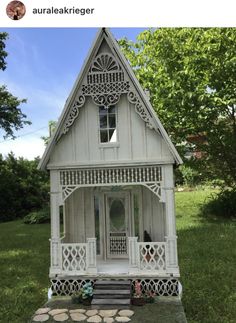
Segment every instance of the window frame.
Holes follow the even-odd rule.
[[[105,106],[102,106],[102,105],[98,107],[98,138],[99,146],[102,147],[115,147],[119,146],[118,129],[118,119],[117,106],[115,105],[110,106],[109,108],[105,108]],[[101,132],[102,130],[106,130],[109,136],[109,130],[110,130],[114,129],[116,130],[116,141],[114,142],[106,141],[108,142],[102,142],[101,139]],[[106,128],[101,128],[100,119],[101,114],[100,113],[100,108],[101,108],[104,107],[107,112],[106,114],[107,122]],[[115,112],[110,114],[114,114],[115,116],[115,123],[116,123],[114,128],[110,128],[109,125],[109,110],[112,106],[113,107],[115,108]]]

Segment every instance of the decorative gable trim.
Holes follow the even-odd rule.
[[[84,95],[80,95],[74,103],[71,109],[70,110],[64,125],[59,136],[57,140],[57,142],[62,135],[67,133],[77,117],[78,117],[80,109],[84,104],[85,102],[85,97]]]
[[[129,102],[134,104],[135,110],[144,121],[149,128],[159,131],[169,148],[177,164],[181,164],[182,160],[171,141],[151,105],[127,61],[120,49],[118,44],[108,29],[102,27],[98,32],[95,40],[84,63],[80,73],[68,98],[53,135],[49,142],[38,167],[40,169],[46,169],[53,148],[61,136],[67,133],[79,114],[80,110],[83,106],[87,97],[91,97],[96,104],[103,102],[110,104],[115,100],[119,101],[120,95],[124,93],[127,95]],[[109,77],[115,81],[118,87],[118,94],[114,95],[110,95],[113,91],[113,82],[108,86],[110,82],[103,82],[102,89],[98,88],[98,84],[93,84],[93,78],[97,78]],[[100,46],[104,39],[107,43],[112,53],[104,53],[97,55]],[[104,71],[100,71],[102,66],[105,66]],[[118,79],[115,80],[115,75],[118,75]],[[83,82],[87,76],[87,81]],[[99,92],[102,91],[103,96]],[[127,79],[124,78],[127,74]],[[116,59],[117,56],[119,63]],[[112,59],[115,58],[115,62]]]
[[[58,135],[57,142],[61,137],[61,136],[67,133],[74,122],[78,117],[80,108],[82,108],[86,101],[86,97],[91,97],[95,105],[108,107],[118,103],[122,94],[127,94],[128,101],[134,105],[136,112],[149,128],[157,130],[155,127],[151,116],[148,112],[144,104],[142,104],[135,89],[131,86],[130,82],[123,71],[118,62],[112,54],[108,53],[103,53],[96,56],[91,63],[87,76],[86,81],[81,85],[81,89],[70,110],[59,136]]]
[[[102,106],[109,107],[118,103],[122,94],[127,94],[128,101],[134,105],[135,111],[150,129],[154,129],[157,131],[153,123],[152,117],[149,115],[145,105],[141,103],[136,90],[131,86],[130,82],[123,71],[118,62],[112,54],[108,53],[103,53],[97,55],[93,60],[90,65],[86,80],[81,86],[81,89],[70,110],[59,136],[58,135],[57,142],[61,137],[61,136],[66,134],[77,118],[80,110],[86,102],[86,97],[90,97],[97,106]]]

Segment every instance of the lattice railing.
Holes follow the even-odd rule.
[[[124,167],[108,168],[88,169],[70,170],[66,170],[60,171],[60,183],[62,186],[75,185],[84,185],[107,184],[114,184],[118,183],[122,184],[131,183],[139,183],[156,182],[160,182],[162,178],[161,171],[161,167],[157,166],[144,166],[142,167]]]
[[[137,281],[140,282],[141,290],[142,294],[145,294],[149,292],[155,293],[158,296],[179,296],[179,283],[178,279],[167,279],[163,278],[161,279],[139,278],[130,278],[132,289],[134,291],[135,282]],[[88,282],[94,283],[94,279],[62,279],[56,278],[51,280],[51,288],[54,295],[67,296],[72,295],[77,292]],[[111,281],[111,277],[108,277],[107,280]],[[102,279],[106,279],[105,277]]]
[[[166,268],[166,243],[164,242],[138,242],[138,243],[139,267],[141,271],[164,271]]]
[[[121,71],[117,71],[119,72],[108,72],[102,73],[100,72],[91,74],[91,73],[88,74],[87,79],[87,83],[90,84],[108,83],[111,82],[123,82],[124,80],[124,73]]]
[[[78,272],[82,273],[86,272],[87,266],[86,258],[87,254],[87,244],[85,243],[63,243],[62,245],[61,243],[62,264],[62,271],[65,272]]]
[[[176,279],[134,279],[136,280],[132,280],[132,290],[134,291],[136,281],[140,282],[141,291],[143,295],[144,295],[151,292],[152,293],[156,294],[158,296],[178,296],[179,294],[179,281]]]
[[[122,255],[127,254],[127,240],[126,235],[118,235],[111,233],[110,234],[110,254],[113,255]]]

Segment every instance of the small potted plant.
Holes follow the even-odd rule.
[[[141,306],[145,304],[145,301],[142,294],[141,287],[141,283],[139,281],[135,281],[135,284],[134,293],[131,299],[131,303],[132,305]]]
[[[87,282],[80,290],[72,295],[72,302],[77,304],[82,303],[84,305],[90,305],[93,295],[93,288],[91,282]]]
[[[155,302],[155,298],[156,294],[150,291],[146,293],[145,296],[145,302],[148,303],[154,303]]]

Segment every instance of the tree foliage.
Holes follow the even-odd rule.
[[[8,36],[7,33],[3,32],[1,32],[0,35],[0,69],[3,70],[6,68],[6,63],[5,59],[7,56],[7,52],[5,50],[5,42]]]
[[[37,170],[37,166],[39,162],[39,157],[32,161],[27,160],[23,158],[16,158],[13,154],[9,154],[5,160],[1,154],[0,157],[0,179],[1,177],[0,186],[0,221],[7,221],[24,216],[32,211],[39,210],[48,206],[49,204],[49,179],[47,173]]]
[[[5,131],[5,137],[10,137],[14,138],[14,130],[22,129],[24,125],[30,124],[32,123],[26,120],[26,115],[22,113],[21,109],[19,107],[22,103],[26,103],[26,99],[20,99],[11,94],[7,89],[3,84],[0,88],[0,127]],[[0,33],[0,70],[4,71],[6,67],[6,61],[7,53],[5,50],[5,42],[8,36],[7,33]]]
[[[236,28],[163,28],[145,31],[139,35],[136,44],[124,39],[120,41],[123,51],[133,67],[139,80],[143,87],[149,89],[152,103],[165,128],[180,151],[184,156],[186,148],[186,141],[190,135],[206,136],[206,142],[195,142],[190,148],[205,152],[202,163],[210,168],[211,175],[223,178],[227,184],[232,186],[236,185],[236,54]]]
[[[58,121],[51,120],[48,122],[49,132],[49,136],[42,136],[41,138],[44,142],[45,146],[46,144],[46,147],[49,142],[56,128],[57,122]]]

